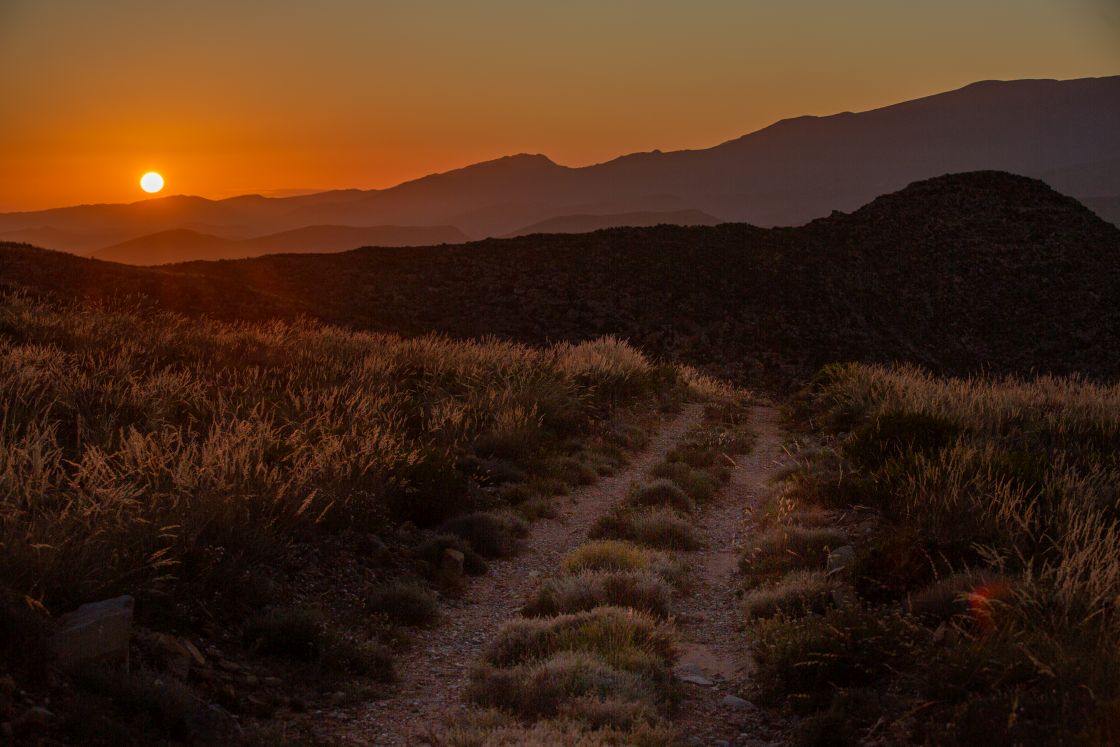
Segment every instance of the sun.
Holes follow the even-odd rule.
[[[146,172],[140,179],[140,185],[145,192],[154,193],[161,191],[164,185],[164,179],[158,172]]]

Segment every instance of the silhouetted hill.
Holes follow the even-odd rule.
[[[128,205],[99,205],[0,215],[0,234],[31,228],[99,234],[107,244],[171,229],[187,229],[229,238],[256,236],[313,225],[453,225],[472,237],[500,236],[557,216],[696,209],[725,219],[767,226],[800,224],[836,210],[852,210],[877,196],[918,180],[953,172],[998,169],[1042,179],[1055,188],[1079,198],[1107,201],[1120,195],[1120,76],[1075,80],[984,81],[953,91],[864,112],[793,118],[705,150],[639,153],[584,168],[561,167],[542,155],[516,155],[429,176],[383,190],[342,190],[277,199],[253,195],[218,201],[182,196],[148,200]]]
[[[466,241],[467,237],[456,228],[447,226],[418,227],[402,226],[361,227],[316,225],[256,238],[233,240],[184,229],[171,230],[145,236],[98,250],[92,256],[99,259],[137,265],[156,265],[197,260],[238,259],[271,253],[296,252],[306,253],[335,252],[367,245],[400,246],[439,244]]]
[[[940,371],[1078,371],[1097,376],[1120,376],[1120,230],[1039,181],[994,171],[936,177],[877,199],[851,214],[838,213],[797,228],[764,229],[742,224],[695,227],[616,228],[585,234],[532,236],[439,247],[367,248],[338,254],[269,256],[221,263],[198,262],[146,270],[11,246],[0,254],[0,275],[5,281],[63,294],[102,297],[140,291],[171,308],[232,318],[306,314],[341,324],[412,334],[435,330],[458,336],[496,335],[532,342],[620,334],[653,353],[699,364],[734,378],[762,377],[781,385],[833,360],[914,361]]]
[[[701,211],[693,210],[662,212],[651,211],[602,215],[596,214],[584,214],[560,216],[535,223],[509,233],[506,237],[522,236],[537,233],[585,233],[612,227],[643,227],[661,225],[716,225],[722,222],[717,218]]]

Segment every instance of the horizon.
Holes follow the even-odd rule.
[[[493,162],[522,157],[543,157],[556,166],[573,170],[593,167],[634,155],[683,152],[711,149],[763,131],[785,122],[804,118],[823,119],[849,114],[863,114],[988,83],[1065,82],[1120,77],[1120,73],[1067,79],[1053,78],[991,79],[971,81],[955,88],[923,94],[913,98],[858,110],[850,109],[823,114],[794,115],[782,118],[725,140],[695,147],[670,149],[656,148],[650,150],[621,152],[595,162],[579,164],[562,163],[547,153],[526,151],[499,155],[479,161],[458,165],[408,178],[402,181],[379,187],[365,187],[341,185],[318,188],[291,188],[279,187],[266,190],[215,196],[186,193],[157,194],[121,202],[93,202],[51,206],[21,210],[0,210],[0,214],[9,213],[32,213],[47,210],[77,207],[94,207],[110,205],[128,205],[180,198],[198,198],[213,202],[219,202],[248,197],[258,197],[266,199],[281,199],[333,192],[357,191],[366,192],[385,191],[432,176],[446,174]]]
[[[217,200],[243,195],[382,188],[519,153],[545,154],[556,163],[579,169],[632,153],[705,149],[791,118],[871,110],[992,80],[1107,78],[1120,72],[1120,12],[1107,2],[1033,0],[1008,10],[1006,2],[951,3],[949,8],[899,8],[873,0],[838,9],[810,1],[795,8],[773,9],[710,0],[697,9],[621,4],[607,8],[525,8],[497,1],[474,13],[454,6],[427,7],[337,2],[320,11],[285,2],[181,9],[121,1],[92,8],[71,2],[6,4],[0,15],[0,64],[21,71],[0,82],[9,133],[0,144],[0,212],[26,212],[65,206],[140,202],[139,175],[156,170],[167,179],[163,196],[182,195]]]

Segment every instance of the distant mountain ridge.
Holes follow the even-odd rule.
[[[468,237],[456,228],[448,226],[417,227],[403,226],[384,226],[360,227],[323,225],[305,227],[269,235],[246,239],[228,239],[187,229],[173,229],[134,239],[101,249],[92,254],[92,258],[137,265],[156,265],[199,260],[240,259],[274,253],[297,252],[303,253],[336,252],[367,245],[390,246],[431,245],[464,242]]]
[[[1103,217],[1120,222],[1120,76],[1071,80],[984,81],[948,92],[863,112],[791,118],[708,149],[637,153],[580,169],[561,166],[542,155],[520,154],[431,175],[382,190],[341,190],[282,198],[252,195],[216,201],[182,195],[123,205],[96,205],[0,215],[0,236],[31,229],[106,236],[111,243],[172,229],[188,229],[228,239],[271,234],[313,225],[364,226],[377,225],[454,226],[472,238],[508,235],[536,223],[570,215],[597,215],[696,210],[728,220],[766,226],[802,224],[837,210],[848,211],[911,182],[955,172],[995,169],[1037,178],[1095,207]]]
[[[694,210],[681,210],[664,212],[648,211],[599,215],[593,214],[579,214],[559,216],[532,224],[507,234],[503,237],[512,237],[528,235],[536,233],[585,233],[611,227],[643,227],[661,225],[717,225],[723,221],[702,211]]]
[[[284,254],[227,262],[198,262],[155,268],[128,267],[12,245],[0,250],[0,283],[41,293],[102,299],[147,297],[164,308],[231,319],[314,318],[351,327],[414,334],[436,331],[459,337],[490,335],[536,343],[617,334],[657,356],[692,363],[739,381],[782,387],[801,380],[823,363],[835,361],[912,361],[942,372],[1053,372],[1120,378],[1120,230],[1038,180],[988,171],[937,177],[882,196],[851,213],[837,213],[796,228],[761,228],[744,224],[613,228],[585,234],[544,234],[436,247],[369,248],[334,254]]]

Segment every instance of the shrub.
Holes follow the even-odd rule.
[[[791,570],[802,569],[819,569],[825,566],[830,550],[848,544],[845,535],[839,530],[822,527],[804,527],[796,526],[775,526],[757,536],[749,543],[741,561],[742,568],[751,574],[753,581],[759,582]]]
[[[544,464],[545,473],[564,483],[569,486],[589,485],[595,482],[598,476],[597,472],[592,466],[578,458],[570,457],[555,457]]]
[[[243,629],[243,638],[250,648],[262,654],[297,661],[311,661],[321,653],[324,629],[319,616],[305,609],[293,608],[280,608],[269,610],[249,620]]]
[[[441,567],[446,549],[454,549],[464,554],[464,570],[469,575],[476,576],[485,574],[488,569],[488,564],[471,546],[465,539],[449,534],[441,534],[426,540],[416,548],[417,555],[428,564],[430,570],[437,573]]]
[[[562,562],[562,566],[568,573],[578,573],[584,571],[638,571],[647,569],[651,562],[651,552],[627,542],[612,540],[603,540],[587,543],[572,551]]]
[[[218,733],[202,734],[199,728],[206,724],[208,714],[204,706],[184,684],[142,668],[130,672],[108,667],[85,666],[73,671],[73,679],[78,691],[77,702],[70,702],[71,712],[62,725],[63,730],[78,743],[87,744],[140,743],[150,740],[153,744],[168,741],[189,742],[201,737],[219,741],[233,737],[225,728]]]
[[[639,506],[662,506],[693,514],[696,508],[695,501],[673,482],[665,479],[658,479],[648,483],[633,486],[628,499],[633,504]]]
[[[643,612],[621,608],[602,607],[594,610],[548,618],[514,620],[504,626],[486,651],[485,658],[488,663],[502,667],[508,667],[551,656],[560,652],[583,652],[595,655],[612,666],[640,673],[657,673],[671,661],[674,655],[670,631],[653,617]]]
[[[651,472],[654,477],[670,480],[682,490],[697,503],[704,503],[710,501],[720,487],[720,480],[708,471],[695,469],[683,462],[666,462],[657,464]]]
[[[603,606],[629,607],[663,617],[669,614],[671,590],[666,582],[650,572],[620,572],[586,571],[577,575],[556,577],[545,581],[537,590],[522,610],[522,614],[529,616],[547,616],[584,611]]]
[[[836,585],[827,575],[821,572],[800,570],[788,573],[776,582],[752,589],[744,595],[743,606],[749,617],[755,618],[770,617],[780,613],[790,618],[813,613],[821,613],[832,605],[832,592]]]
[[[765,694],[772,696],[794,696],[794,702],[807,706],[819,706],[827,701],[834,687],[847,687],[868,684],[893,671],[900,665],[907,666],[927,655],[924,645],[930,636],[915,621],[890,608],[871,608],[847,607],[827,610],[824,614],[792,618],[779,614],[769,618],[757,618],[751,625],[757,669],[756,679]]]
[[[626,540],[653,548],[669,550],[696,550],[704,546],[704,540],[693,522],[669,509],[636,510],[624,508],[618,508],[600,518],[592,528],[589,535],[593,538],[609,538]]]
[[[565,651],[510,668],[499,668],[489,665],[478,667],[472,673],[466,696],[479,706],[502,708],[523,719],[553,718],[570,709],[573,703],[588,699],[624,701],[646,705],[651,709],[667,699],[668,669],[661,680],[652,680],[638,672],[622,670],[611,666],[595,656],[586,653]]]
[[[430,591],[416,584],[398,581],[375,589],[370,595],[367,601],[367,609],[373,613],[383,615],[393,622],[401,625],[414,626],[428,625],[434,622],[438,615],[438,606],[435,595]]]
[[[485,557],[505,557],[515,554],[517,547],[517,539],[527,535],[528,527],[524,520],[508,513],[476,512],[455,517],[444,523],[440,528],[441,532],[457,536],[467,541],[476,552]]]

